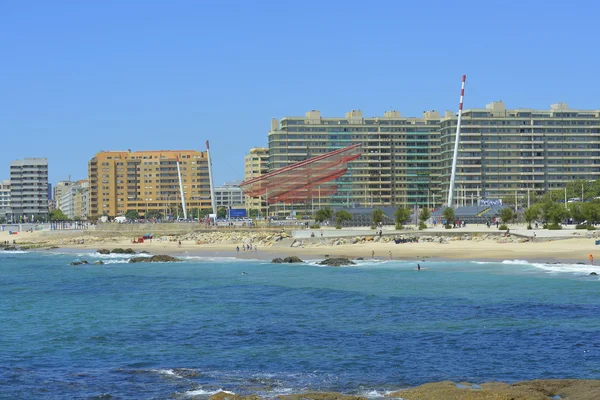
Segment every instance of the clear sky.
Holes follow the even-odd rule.
[[[204,149],[205,140],[210,140],[216,184],[243,177],[243,155],[253,146],[266,146],[270,119],[318,109],[326,116],[340,116],[352,109],[361,109],[366,116],[380,115],[393,108],[408,116],[420,116],[423,110],[457,110],[461,75],[468,74],[464,108],[483,107],[492,100],[503,100],[509,108],[526,107],[547,109],[551,103],[566,101],[571,108],[600,109],[600,54],[598,50],[600,5],[593,1],[347,1],[179,1],[126,0],[116,1],[4,1],[0,2],[0,179],[7,178],[11,159],[47,156],[50,164],[50,181],[86,178],[88,160],[99,150]]]

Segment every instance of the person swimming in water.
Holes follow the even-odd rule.
[[[420,264],[418,264],[417,270],[421,270]]]

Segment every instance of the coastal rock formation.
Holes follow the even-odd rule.
[[[592,276],[596,276],[599,275],[595,272],[591,272],[590,275]]]
[[[94,265],[104,265],[104,262],[102,260],[100,260],[96,262],[95,261]]]
[[[259,396],[254,394],[245,396],[239,395],[232,393],[221,391],[217,393],[210,396],[209,395],[209,400],[259,400],[262,398]],[[204,398],[204,396],[202,397],[198,397],[198,399],[203,398]],[[193,400],[196,397],[192,397]]]
[[[85,260],[80,260],[82,261],[74,261],[70,263],[70,265],[74,266],[81,265],[85,265],[89,263]]]
[[[289,257],[285,257],[284,259],[278,258],[273,259],[272,262],[273,263],[301,263],[305,262],[298,257],[296,256],[291,256]]]
[[[148,257],[134,257],[129,260],[129,263],[150,262],[180,262],[181,260],[175,257],[174,257],[167,255],[154,255],[156,256]]]
[[[295,394],[285,395],[281,395],[277,396],[278,399],[283,400],[367,400],[367,398],[362,396],[358,396],[346,395],[336,392],[307,392],[309,393]]]
[[[116,248],[111,251],[112,254],[135,254],[135,252],[133,249],[129,248],[125,249],[120,248]]]
[[[98,251],[97,249],[97,253],[104,255],[110,254],[110,250],[106,249],[99,249]]]
[[[324,265],[336,267],[347,265],[355,265],[356,263],[346,258],[328,258],[318,263],[320,265]]]
[[[567,400],[580,400],[600,398],[600,380],[557,379],[555,380],[537,380],[520,382],[510,385],[505,383],[495,382],[484,383],[480,385],[474,385],[467,383],[458,384],[448,381],[429,383],[413,388],[389,393],[386,397],[395,398],[402,398],[407,400],[418,399],[453,399],[476,400],[514,400],[518,399],[537,400],[547,400],[553,398]]]

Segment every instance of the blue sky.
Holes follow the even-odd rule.
[[[591,1],[465,1],[461,2],[349,1],[131,1],[0,1],[0,179],[7,178],[10,160],[26,157],[49,157],[51,181],[86,178],[88,161],[99,150],[204,149],[205,139],[211,142],[216,184],[243,177],[243,155],[253,146],[266,146],[270,119],[318,109],[326,116],[339,116],[352,109],[361,109],[366,116],[380,115],[393,108],[410,117],[429,109],[457,111],[461,74],[468,74],[464,108],[483,107],[492,100],[502,100],[510,107],[548,108],[551,103],[565,101],[573,108],[600,109],[599,53],[597,49],[599,5]]]

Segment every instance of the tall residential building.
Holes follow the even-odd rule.
[[[64,187],[61,192],[62,193],[59,204],[59,209],[70,219],[86,219],[88,212],[88,193],[89,189],[88,180],[82,180],[75,182],[70,182],[70,184]]]
[[[13,221],[31,221],[32,216],[36,220],[41,219],[46,220],[48,216],[48,163],[46,158],[26,158],[23,160],[17,160],[10,163],[10,215],[9,219]]]
[[[55,208],[61,210],[63,213],[66,212],[62,209],[61,205],[63,194],[69,191],[74,182],[68,180],[60,181],[56,183],[53,188],[53,198],[55,202]]]
[[[197,208],[211,208],[207,153],[190,150],[158,150],[133,152],[129,151],[103,151],[96,154],[90,161],[88,166],[89,180],[89,218],[96,219],[104,214],[111,217],[122,215],[133,209],[142,215],[151,210],[170,215],[180,215],[181,200],[177,162],[179,158],[185,202],[188,209]]]
[[[540,193],[549,190],[564,187],[566,183],[576,180],[594,180],[600,177],[600,110],[572,110],[564,103],[552,105],[549,110],[517,109],[507,110],[503,102],[492,102],[483,109],[469,109],[463,110],[458,162],[457,166],[455,199],[470,204],[472,199],[514,197],[525,199],[528,191]],[[442,192],[447,196],[449,186],[457,118],[453,113],[447,113],[441,121],[441,158],[440,163]]]
[[[268,172],[269,164],[269,157],[268,148],[263,148],[258,147],[250,149],[248,154],[245,155],[244,162],[244,180],[246,181],[260,176]],[[247,196],[245,197],[246,207],[249,210],[257,210],[266,217],[267,205],[265,200],[260,198],[254,198]]]
[[[9,212],[10,204],[10,180],[2,180],[0,183],[0,218],[5,218]]]
[[[435,199],[437,204],[441,203],[439,192],[439,170],[440,144],[439,140],[440,114],[435,111],[424,112],[422,118],[404,117],[397,111],[388,111],[381,117],[364,118],[362,112],[355,110],[348,112],[345,117],[322,117],[320,111],[312,110],[303,117],[285,117],[280,122],[272,120],[269,135],[269,170],[280,168],[296,162],[357,143],[362,143],[362,156],[349,164],[348,172],[342,177],[337,179],[338,192],[329,198],[311,199],[315,207],[331,206],[338,207],[365,207],[395,204],[408,206],[428,204],[428,199]]]
[[[245,207],[245,197],[243,191],[238,186],[242,181],[234,181],[232,182],[227,182],[220,186],[214,188],[216,206],[219,207],[223,206],[225,207],[230,206],[241,207],[239,206]]]

